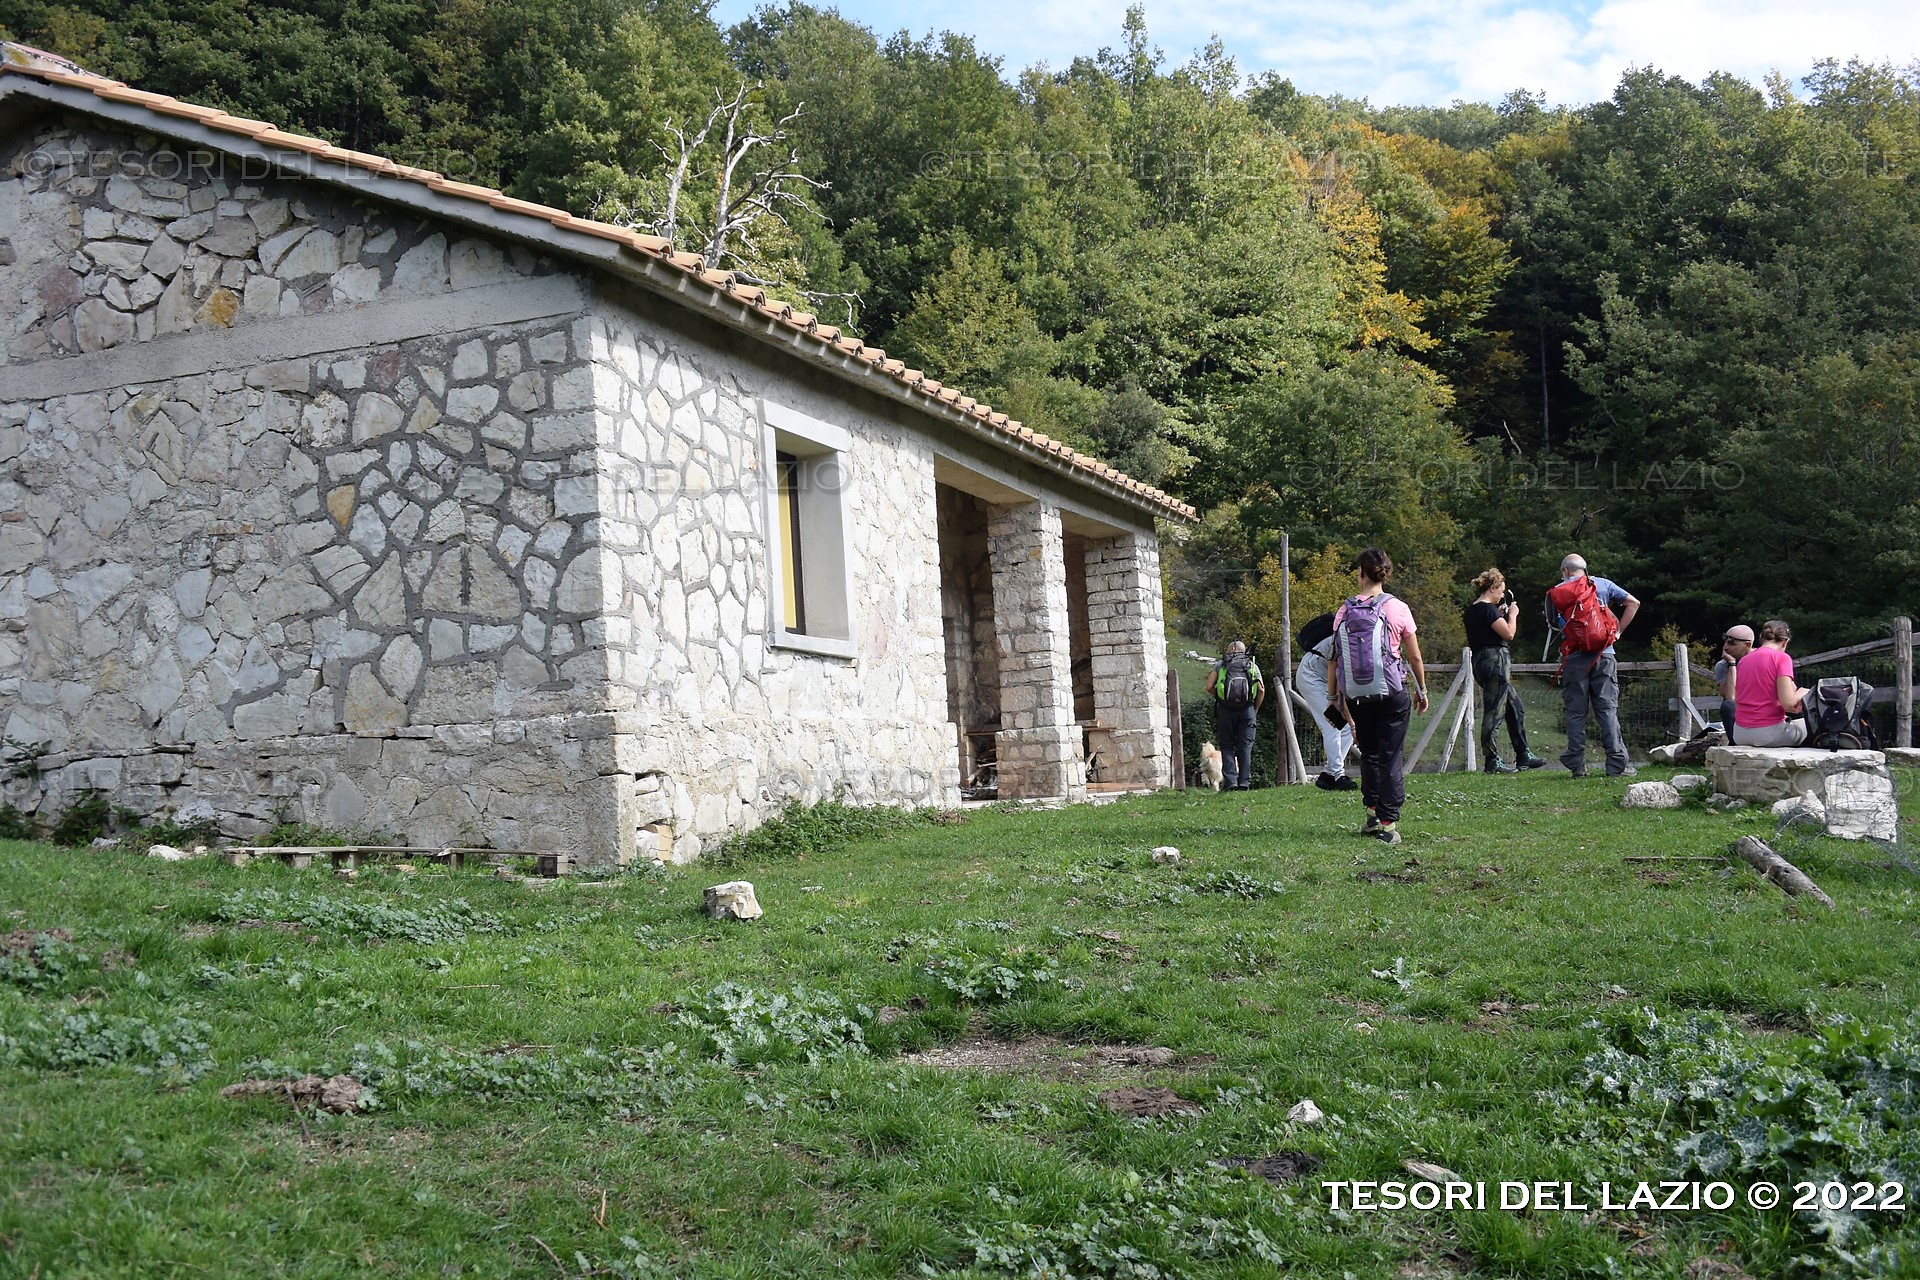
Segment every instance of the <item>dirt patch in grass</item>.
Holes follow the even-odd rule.
[[[1164,1046],[1076,1045],[1048,1036],[1029,1036],[1013,1042],[979,1035],[952,1044],[903,1054],[897,1059],[902,1064],[948,1070],[976,1070],[990,1073],[1050,1075],[1065,1079],[1085,1079],[1131,1069],[1156,1069],[1211,1063],[1212,1055],[1195,1055],[1184,1058]]]
[[[1172,1115],[1198,1115],[1203,1110],[1199,1105],[1182,1098],[1172,1090],[1162,1087],[1125,1086],[1106,1091],[1098,1095],[1096,1100],[1114,1114],[1131,1118],[1157,1118]]]
[[[1284,1151],[1262,1156],[1235,1156],[1223,1157],[1213,1162],[1221,1167],[1242,1169],[1271,1183],[1278,1184],[1297,1179],[1317,1169],[1322,1162],[1319,1158],[1308,1153],[1293,1151]]]
[[[38,940],[50,939],[63,943],[71,943],[72,935],[67,929],[55,928],[41,930],[17,929],[0,936],[0,955],[11,956],[25,956],[34,950]]]
[[[1502,1000],[1481,1002],[1479,1015],[1467,1021],[1464,1025],[1476,1030],[1498,1034],[1512,1027],[1510,1017],[1513,1013],[1538,1011],[1541,1006],[1536,1003],[1513,1003]]]

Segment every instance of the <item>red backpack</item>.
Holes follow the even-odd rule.
[[[1561,650],[1563,655],[1574,653],[1601,653],[1616,642],[1619,632],[1618,618],[1602,604],[1588,574],[1581,574],[1554,587],[1547,593],[1548,599],[1564,621]]]

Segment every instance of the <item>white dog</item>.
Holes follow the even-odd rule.
[[[1204,785],[1217,792],[1222,789],[1223,777],[1222,753],[1214,743],[1206,742],[1201,745],[1201,778]]]

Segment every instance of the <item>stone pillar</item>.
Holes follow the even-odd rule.
[[[1088,544],[1086,559],[1096,721],[1105,729],[1111,761],[1104,777],[1133,785],[1159,787],[1172,785],[1172,737],[1165,697],[1167,665],[1158,543],[1152,532],[1137,532]]]
[[[1001,798],[1063,797],[1072,801],[1085,798],[1086,772],[1080,732],[1074,720],[1063,536],[1059,509],[1040,502],[990,510],[988,543],[993,585],[993,608],[1000,669],[1001,728],[996,736],[998,788]]]

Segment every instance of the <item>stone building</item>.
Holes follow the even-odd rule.
[[[12,802],[51,810],[87,786],[143,811],[213,816],[242,836],[283,817],[386,832],[409,842],[569,850],[586,863],[685,857],[791,801],[953,803],[969,777],[1007,796],[1079,796],[1095,784],[1165,785],[1170,758],[1156,519],[1191,520],[1192,510],[650,237],[119,84],[18,46],[4,46],[0,102],[0,724],[13,744],[43,744],[38,775],[12,779]]]

